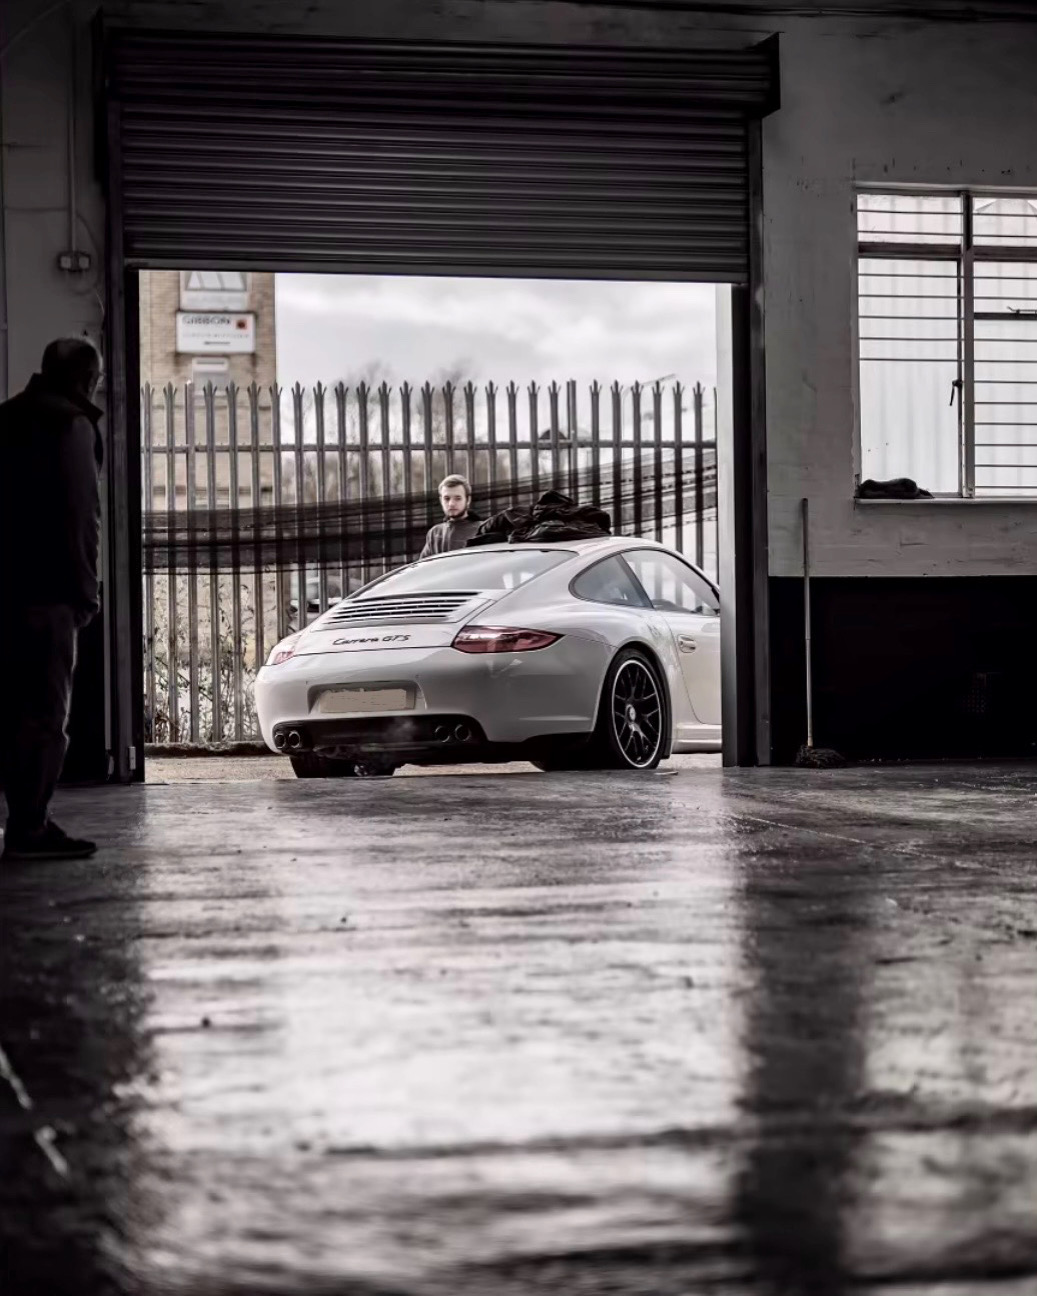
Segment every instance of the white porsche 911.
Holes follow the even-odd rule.
[[[470,548],[422,560],[391,572],[333,606],[312,624],[276,645],[256,679],[255,698],[263,739],[274,751],[289,756],[297,775],[304,778],[391,772],[400,765],[527,760],[546,770],[584,768],[651,769],[671,753],[720,750],[720,627],[718,591],[705,575],[672,550],[650,541],[616,537],[570,543],[497,545]]]

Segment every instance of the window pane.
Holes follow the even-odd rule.
[[[250,303],[249,282],[247,273],[240,271],[195,271],[180,272],[180,308],[187,310],[205,310],[233,312],[248,310]]]
[[[513,551],[471,551],[429,559],[391,574],[364,589],[358,596],[393,596],[412,593],[473,591],[514,589],[573,556],[573,550],[544,550],[516,546]]]
[[[1032,248],[1037,256],[1037,199],[1020,197],[982,198],[977,197],[974,201],[973,241],[976,246],[1001,246],[1019,248]]]
[[[975,273],[976,315],[975,327],[976,495],[1037,495],[1037,263],[977,261]]]
[[[645,599],[625,564],[618,558],[614,557],[597,563],[579,576],[574,582],[572,588],[576,596],[590,601],[620,605],[645,607]]]
[[[888,260],[861,256],[859,270],[861,478],[911,477],[923,488],[938,494],[957,494],[960,488],[960,397],[954,385],[959,377],[959,341],[958,270],[956,261]]]
[[[859,240],[888,243],[960,243],[963,229],[962,200],[958,195],[927,195],[858,193],[857,198]]]
[[[246,285],[244,272],[236,271],[194,271],[188,272],[187,289],[193,291],[221,291],[240,292],[245,290]]]
[[[653,607],[660,611],[714,614],[719,611],[719,604],[713,591],[706,581],[684,563],[668,554],[653,550],[626,551],[623,556],[651,599]]]

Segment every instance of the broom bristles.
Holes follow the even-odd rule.
[[[848,762],[841,754],[833,749],[816,747],[805,745],[799,749],[795,761],[795,766],[802,768],[827,769],[845,767]]]

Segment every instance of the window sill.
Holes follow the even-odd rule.
[[[882,507],[893,506],[899,507],[908,506],[1000,506],[1037,505],[1037,496],[1003,497],[987,497],[971,498],[942,496],[944,497],[908,499],[862,499],[854,497],[854,506],[868,508],[876,506]]]

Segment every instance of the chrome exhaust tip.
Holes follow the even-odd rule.
[[[445,725],[440,725],[435,727],[433,734],[434,739],[438,742],[445,743],[450,740],[450,733],[449,728]]]
[[[458,724],[455,728],[454,733],[454,737],[458,743],[466,743],[472,739],[472,732],[469,726],[462,724]]]
[[[292,750],[297,750],[301,748],[302,744],[302,735],[297,731],[294,730],[289,733],[287,740],[288,747]]]
[[[274,746],[279,751],[284,751],[286,744],[286,738],[284,732],[278,732],[274,737]]]

